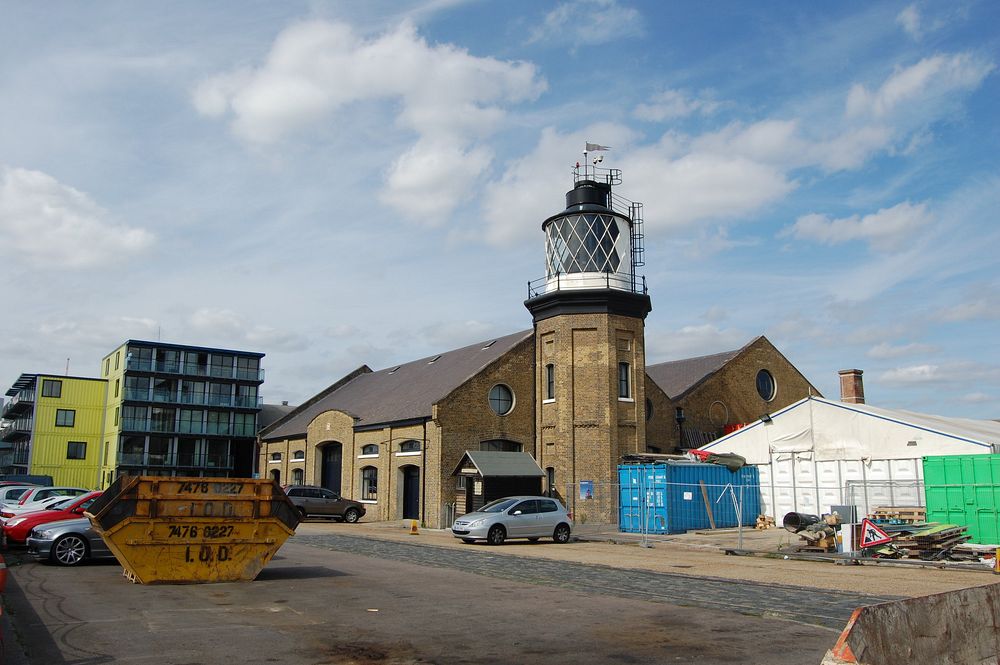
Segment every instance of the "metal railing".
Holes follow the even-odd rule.
[[[234,459],[232,455],[208,453],[135,453],[119,452],[116,457],[118,466],[125,467],[163,467],[232,469],[234,465]]]
[[[221,423],[203,423],[184,421],[178,423],[172,422],[160,422],[147,418],[126,418],[121,421],[121,431],[164,434],[197,434],[242,437],[254,437],[256,433],[256,425]]]
[[[648,291],[645,276],[617,273],[603,272],[605,273],[558,273],[554,275],[539,278],[528,282],[528,299],[549,293],[560,291],[595,289],[610,289],[645,295]]]
[[[142,401],[159,403],[187,405],[258,409],[263,405],[263,396],[238,396],[204,392],[182,392],[178,394],[174,391],[158,391],[154,389],[152,395],[148,389],[126,389],[124,393],[124,399],[130,401]]]
[[[129,360],[126,367],[131,371],[154,372],[184,375],[234,379],[252,381],[263,381],[265,376],[264,368],[250,369],[243,369],[235,367],[176,361],[163,361],[141,360],[133,358]]]

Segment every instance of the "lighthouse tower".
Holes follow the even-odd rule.
[[[610,520],[615,504],[613,484],[617,482],[617,466],[623,454],[645,451],[645,380],[644,319],[652,308],[643,277],[636,272],[643,264],[642,205],[620,197],[611,189],[621,183],[621,171],[588,164],[573,169],[574,188],[566,193],[566,209],[544,221],[546,276],[529,283],[525,305],[533,317],[536,348],[536,459],[547,475],[547,489],[563,498],[580,519]]]

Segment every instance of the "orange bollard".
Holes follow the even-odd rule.
[[[411,526],[410,530],[409,535],[419,535],[418,528],[417,520],[411,520]]]

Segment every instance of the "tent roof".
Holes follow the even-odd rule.
[[[809,396],[770,415],[771,420],[778,420],[785,414],[811,402],[815,404],[837,409],[910,427],[966,442],[988,447],[992,445],[1000,446],[1000,422],[992,420],[982,420],[948,417],[902,410],[878,407],[867,404],[850,404],[813,396]],[[760,419],[749,425],[701,447],[706,450],[730,441],[751,430],[764,424]]]

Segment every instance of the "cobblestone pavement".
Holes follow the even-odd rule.
[[[895,596],[874,596],[789,586],[704,578],[606,566],[546,560],[538,558],[493,554],[487,546],[471,546],[467,549],[456,549],[337,534],[309,535],[300,534],[295,537],[295,543],[332,550],[441,568],[453,568],[491,577],[579,591],[710,609],[722,609],[756,616],[772,616],[841,630],[856,607],[899,599]]]

